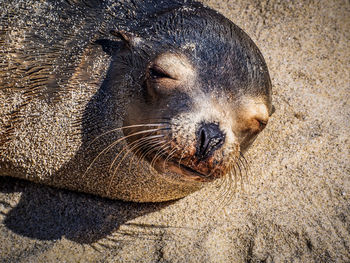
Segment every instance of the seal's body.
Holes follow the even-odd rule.
[[[201,188],[207,182],[235,173],[243,167],[241,155],[265,126],[272,111],[271,100],[271,84],[267,68],[263,58],[256,46],[244,32],[217,12],[191,1],[108,1],[88,0],[47,1],[5,1],[1,3],[0,32],[0,104],[0,175],[15,176],[51,185],[95,194],[106,197],[143,202],[156,202],[179,198]]]

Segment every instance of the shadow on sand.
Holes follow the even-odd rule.
[[[5,215],[4,225],[12,231],[20,235],[35,239],[44,240],[55,240],[63,237],[81,244],[92,244],[118,230],[122,224],[137,217],[162,209],[173,202],[157,203],[135,203],[111,200],[90,195],[63,190],[41,185],[18,179],[6,177],[0,177],[0,192],[5,193],[21,192],[21,197],[20,202]]]

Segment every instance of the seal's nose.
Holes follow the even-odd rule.
[[[223,144],[225,140],[225,134],[220,130],[219,125],[218,125],[214,123],[202,123],[199,128],[197,132],[197,139],[196,154],[197,158],[202,160],[207,158],[214,153],[214,151],[220,148]]]

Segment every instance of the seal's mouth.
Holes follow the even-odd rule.
[[[196,170],[182,164],[177,164],[172,162],[172,163],[169,164],[167,168],[171,171],[181,175],[190,180],[206,182],[204,181],[211,181],[214,179],[209,175],[203,174]]]
[[[207,182],[211,182],[218,178],[222,177],[221,169],[217,167],[216,167],[212,169],[207,169],[205,173],[201,171],[199,167],[193,166],[190,167],[187,163],[183,163],[176,160],[169,160],[165,162],[165,160],[159,160],[154,166],[155,169],[162,173],[171,172],[176,173],[176,174],[181,176],[181,179],[186,181]]]

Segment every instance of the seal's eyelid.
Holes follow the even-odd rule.
[[[160,67],[156,65],[154,65],[150,68],[149,69],[149,74],[152,79],[156,79],[167,78],[174,79],[174,78],[170,76],[167,72]]]

